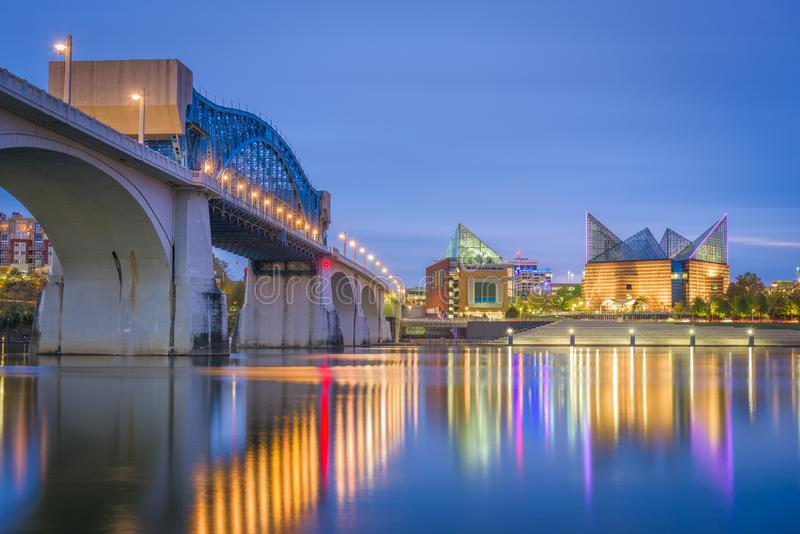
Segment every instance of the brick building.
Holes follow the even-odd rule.
[[[5,272],[12,269],[30,273],[38,271],[48,273],[52,263],[53,251],[49,241],[41,226],[34,218],[24,217],[19,212],[13,212],[9,218],[5,213],[0,213],[0,272]]]

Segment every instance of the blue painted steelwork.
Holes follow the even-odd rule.
[[[302,214],[304,220],[321,229],[321,193],[313,187],[289,146],[271,125],[253,113],[217,104],[194,90],[191,107],[187,111],[187,127],[185,163],[193,170],[203,170],[207,168],[217,176],[230,168],[267,190],[269,194],[287,204],[294,210]]]

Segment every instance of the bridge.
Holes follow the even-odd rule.
[[[194,90],[192,71],[174,59],[138,61],[72,61],[70,91],[64,91],[65,63],[51,62],[48,92],[0,68],[0,185],[21,201],[42,224],[57,253],[49,280],[40,297],[34,328],[33,350],[43,354],[215,354],[228,352],[227,305],[213,278],[212,245],[247,258],[246,295],[233,337],[240,347],[332,347],[373,343],[390,339],[383,311],[384,295],[391,289],[388,280],[327,246],[331,195],[314,188],[288,144],[272,125],[254,113],[219,104]],[[138,110],[130,96],[142,88]],[[72,106],[62,99],[66,92]]]

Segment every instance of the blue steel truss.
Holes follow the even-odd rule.
[[[217,104],[193,90],[192,104],[187,113],[187,163],[192,170],[208,169],[216,175],[230,169],[251,180],[267,190],[273,196],[303,214],[303,218],[320,228],[321,193],[313,187],[291,149],[271,125],[253,113]]]

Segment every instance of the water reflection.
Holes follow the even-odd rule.
[[[774,460],[797,469],[800,408],[800,381],[796,352],[610,348],[515,352],[506,347],[482,347],[421,354],[417,350],[382,353],[233,358],[220,361],[141,359],[35,359],[0,368],[0,530],[190,530],[198,532],[262,532],[271,530],[375,528],[380,525],[379,494],[410,527],[425,490],[409,492],[436,472],[454,507],[484,483],[523,498],[543,484],[566,495],[561,505],[586,511],[621,487],[645,492],[662,483],[714,494],[721,509],[733,510],[738,490],[750,480],[740,474],[769,467],[757,449],[771,443]],[[622,514],[636,511],[615,502]]]

